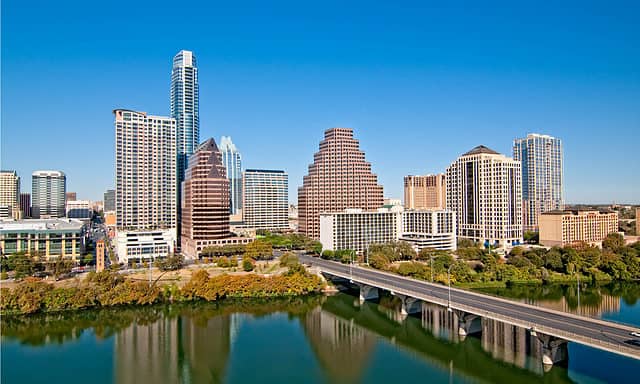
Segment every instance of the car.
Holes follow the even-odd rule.
[[[630,335],[636,337],[640,338],[640,332],[630,332]]]
[[[624,341],[624,343],[639,347],[640,347],[640,340],[636,339],[631,339],[633,340],[628,340]]]

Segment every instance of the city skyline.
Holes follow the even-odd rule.
[[[75,19],[75,11],[63,5],[56,12],[47,5],[34,10],[17,3],[3,4],[2,169],[16,170],[23,181],[21,191],[30,191],[28,176],[36,169],[61,169],[68,177],[68,187],[84,199],[100,200],[105,190],[113,187],[113,163],[112,108],[130,107],[162,116],[169,115],[167,92],[170,58],[183,48],[198,56],[201,137],[232,136],[242,150],[246,168],[284,169],[290,176],[289,202],[294,202],[316,144],[325,129],[342,126],[354,129],[387,197],[402,198],[402,178],[408,174],[440,173],[468,148],[484,145],[509,155],[513,140],[533,132],[562,138],[564,150],[565,203],[638,203],[640,187],[638,162],[630,160],[640,121],[635,101],[640,98],[638,72],[637,34],[631,34],[633,12],[621,7],[611,7],[611,14],[601,16],[598,9],[555,9],[547,16],[544,9],[528,10],[515,6],[490,15],[501,27],[488,27],[473,17],[488,14],[475,8],[461,18],[480,28],[479,38],[456,31],[437,21],[430,28],[422,25],[439,16],[452,20],[455,9],[416,9],[416,18],[402,9],[388,9],[390,20],[406,15],[406,27],[387,22],[376,32],[374,11],[361,15],[362,31],[352,27],[342,28],[341,18],[323,9],[315,21],[298,8],[272,21],[256,12],[241,18],[238,9],[222,9],[221,16],[230,19],[219,27],[197,28],[202,35],[197,39],[184,33],[166,39],[162,31],[156,41],[144,31],[131,29],[98,39],[94,47],[86,44],[100,31]],[[67,27],[54,21],[44,47],[37,30],[19,34],[54,14],[67,11],[73,22]],[[111,43],[124,33],[152,41],[145,52]],[[300,48],[282,39],[294,27],[303,28],[298,38],[313,41],[315,50]],[[533,23],[536,17],[551,30],[535,36],[517,23]],[[240,18],[239,28],[229,30],[230,42],[207,39]],[[499,49],[483,40],[500,35],[508,44]],[[243,25],[260,19],[268,28],[242,30]],[[562,19],[572,13],[573,32],[564,31]],[[117,21],[117,16],[107,11],[97,17],[106,22]],[[422,159],[407,164],[402,155],[410,151]],[[68,45],[60,51],[51,39],[68,38]],[[86,36],[66,35],[80,26],[87,28]],[[65,117],[69,105],[77,106],[73,122]],[[23,148],[29,136],[39,136],[28,152]],[[603,148],[602,143],[610,141],[612,132],[616,141],[615,149]],[[357,8],[345,8],[345,17],[355,17]],[[529,43],[528,52],[521,51],[518,38]],[[309,26],[302,27],[296,20],[297,12]],[[115,45],[124,54],[118,57],[108,45]],[[604,22],[602,31],[591,27],[599,21]],[[485,50],[493,59],[473,54]],[[75,151],[61,152],[62,145],[73,147]],[[563,51],[568,41],[573,43],[568,53]],[[158,14],[166,18],[169,12],[159,9]],[[506,30],[513,32],[514,37],[503,37]],[[443,41],[431,37],[445,34]],[[123,84],[135,84],[123,91]],[[36,107],[41,113],[28,113]]]

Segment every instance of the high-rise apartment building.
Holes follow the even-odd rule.
[[[116,160],[116,183],[115,196],[116,226],[118,230],[162,229],[173,230],[175,236],[177,203],[176,200],[176,119],[167,117],[150,116],[143,112],[121,109],[113,110],[115,116]]]
[[[484,146],[478,146],[460,157],[447,168],[446,176],[447,198],[447,208],[456,213],[458,236],[470,239],[492,247],[507,247],[520,244],[523,236],[522,221],[522,191],[520,165],[519,161],[507,157]]]
[[[35,171],[32,175],[32,192],[31,196],[32,202],[32,217],[37,219],[42,218],[60,218],[65,217],[66,211],[65,207],[66,201],[66,177],[64,173],[60,171]]]
[[[289,229],[288,214],[288,176],[286,172],[279,170],[266,170],[248,169],[243,174],[243,221],[246,226],[257,229],[263,229],[279,231]]]
[[[408,209],[443,209],[446,205],[445,197],[446,193],[446,186],[445,184],[446,178],[444,174],[430,175],[418,176],[410,175],[404,177],[404,206]]]
[[[200,144],[195,152],[190,158],[185,180],[182,185],[183,191],[182,206],[181,249],[184,255],[189,258],[197,258],[202,249],[210,245],[217,245],[216,240],[230,237],[229,222],[229,181],[226,176],[226,171],[222,161],[222,156],[213,138],[211,138]]]
[[[21,215],[19,196],[20,198],[20,178],[15,171],[2,170],[0,173],[0,217],[11,217],[19,219]]]
[[[227,177],[230,183],[230,213],[233,215],[238,215],[242,208],[242,200],[243,196],[242,185],[242,160],[241,155],[229,136],[222,136],[220,143],[220,151],[222,155],[222,161],[225,167]]]
[[[115,190],[113,189],[109,189],[104,193],[103,198],[103,202],[104,206],[103,208],[105,212],[110,212],[115,211]]]
[[[526,138],[514,139],[513,152],[514,159],[521,162],[523,206],[523,227],[525,231],[538,231],[538,217],[545,212],[563,209],[563,153],[561,140],[547,135],[530,134]]]
[[[20,208],[22,212],[23,218],[30,218],[31,216],[31,194],[29,193],[20,193]]]
[[[365,160],[365,154],[359,148],[359,142],[353,136],[353,130],[349,128],[332,128],[325,131],[324,139],[320,142],[319,151],[314,154],[314,162],[308,168],[308,175],[304,176],[303,184],[298,190],[298,197],[299,231],[312,239],[320,239],[320,213],[327,212],[337,212],[349,208],[368,210],[375,210],[383,205],[383,187],[377,183],[377,177],[371,170],[371,164]]]
[[[170,102],[170,116],[175,119],[177,135],[176,137],[178,162],[177,181],[178,189],[180,184],[184,179],[189,157],[198,145],[199,139],[199,96],[198,73],[196,58],[192,51],[181,50],[174,56],[171,77]]]

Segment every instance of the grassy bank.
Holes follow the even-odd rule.
[[[0,288],[0,315],[16,315],[70,311],[94,308],[103,308],[121,306],[146,306],[161,303],[168,303],[206,301],[217,301],[229,298],[270,298],[300,296],[320,291],[323,284],[319,277],[309,274],[300,266],[291,268],[285,274],[267,277],[254,274],[240,275],[222,275],[210,277],[206,271],[201,270],[194,272],[191,278],[184,286],[180,287],[175,284],[160,285],[154,284],[150,285],[146,282],[125,280],[120,274],[107,271],[93,274],[76,286],[68,287],[56,287],[41,280],[30,278],[22,282],[12,289]]]

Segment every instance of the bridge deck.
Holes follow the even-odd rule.
[[[533,328],[537,332],[637,359],[640,359],[640,346],[627,343],[634,339],[629,333],[638,329],[625,325],[571,314],[459,289],[451,288],[451,300],[449,304],[449,288],[443,286],[358,266],[352,266],[302,255],[300,261],[318,267],[320,271],[355,282],[384,289],[395,293],[446,306],[469,313],[529,329]]]

